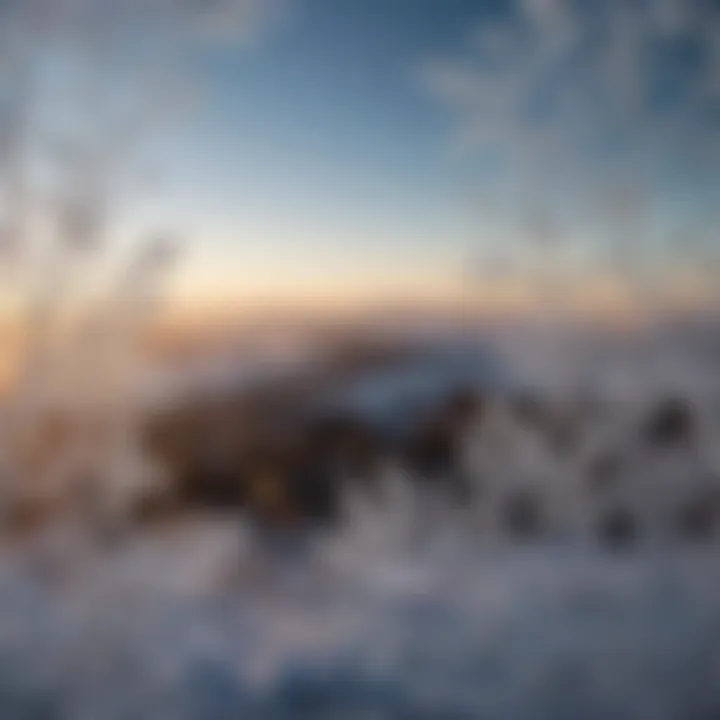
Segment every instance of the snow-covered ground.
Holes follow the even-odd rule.
[[[642,551],[613,556],[587,547],[507,547],[488,551],[455,538],[412,553],[393,548],[339,550],[334,541],[323,541],[313,554],[290,561],[251,561],[238,544],[238,528],[198,525],[172,538],[147,538],[108,557],[75,559],[50,575],[39,560],[31,565],[5,561],[0,574],[0,698],[3,718],[463,718],[648,718],[716,718],[720,703],[720,573],[715,546]]]
[[[577,488],[581,466],[552,459],[516,428],[509,433],[500,412],[488,431],[470,443],[468,463],[481,464],[484,500],[461,510],[417,494],[400,475],[391,475],[380,507],[361,496],[348,498],[349,521],[338,530],[317,535],[293,530],[282,536],[262,536],[241,518],[193,518],[133,533],[113,545],[94,544],[77,524],[55,525],[21,547],[7,545],[0,553],[0,717],[105,720],[155,718],[469,719],[473,718],[711,720],[720,714],[720,537],[694,542],[671,533],[673,513],[697,482],[717,481],[716,364],[683,344],[660,354],[648,345],[619,353],[586,348],[583,364],[579,347],[534,343],[531,356],[526,336],[500,338],[496,345],[520,379],[561,404],[589,385],[610,400],[611,411],[590,432],[590,449],[609,441],[622,447],[626,464],[618,497],[637,517],[640,535],[636,543],[612,551],[598,542],[594,522],[603,505]],[[653,399],[667,389],[691,398],[701,428],[692,447],[653,454],[636,446],[631,429]],[[552,511],[553,531],[529,544],[507,536],[497,522],[499,500],[507,488],[533,482]]]

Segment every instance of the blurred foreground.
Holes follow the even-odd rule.
[[[720,80],[720,7],[707,0],[518,0],[511,2],[195,0],[0,0],[0,696],[0,719],[368,719],[715,720],[720,717],[720,341],[717,248]],[[236,322],[255,322],[263,297],[270,305],[335,318],[332,330],[274,320],[241,338],[223,324],[211,343],[215,312]],[[147,358],[146,341],[164,321],[201,331],[190,353]],[[170,286],[168,272],[190,243],[199,251]],[[376,308],[367,323],[346,321],[357,306]],[[441,135],[454,142],[453,162],[440,149]],[[438,133],[440,107],[453,127]]]
[[[179,376],[139,412],[142,444],[158,470],[154,482],[128,486],[112,513],[93,495],[42,496],[42,510],[28,502],[10,507],[1,560],[0,689],[4,718],[77,718],[341,718],[715,718],[720,709],[717,541],[720,528],[719,417],[716,350],[705,327],[696,334],[683,324],[684,343],[673,328],[630,336],[586,337],[577,332],[485,332],[470,343],[466,332],[345,340],[287,355],[258,352],[258,363],[214,365]]]

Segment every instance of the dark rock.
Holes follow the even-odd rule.
[[[642,433],[643,439],[649,445],[656,448],[676,447],[690,442],[695,428],[695,418],[691,407],[688,402],[678,398],[671,398],[663,401],[653,410],[644,427]]]
[[[706,541],[710,539],[716,530],[720,516],[720,496],[719,491],[711,489],[700,492],[694,497],[683,503],[680,507],[675,518],[677,534],[684,539],[695,541]]]
[[[501,510],[503,525],[507,532],[512,536],[519,539],[531,539],[539,537],[545,529],[545,520],[543,516],[542,503],[538,493],[529,489],[523,489],[510,494],[506,499]]]
[[[640,534],[639,521],[632,511],[623,507],[618,507],[607,510],[601,517],[597,529],[598,536],[603,545],[612,550],[628,549],[638,542]]]

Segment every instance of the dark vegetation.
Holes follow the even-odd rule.
[[[717,527],[720,516],[720,495],[717,488],[708,488],[700,491],[681,505],[677,513],[676,522],[676,529],[679,536],[684,539],[696,541],[704,541],[710,539]]]
[[[669,448],[691,444],[695,426],[692,407],[687,401],[677,398],[669,398],[661,402],[647,422],[643,430],[643,438],[648,445],[655,448]]]
[[[546,524],[542,508],[542,501],[537,492],[525,489],[514,492],[506,500],[503,506],[503,524],[508,534],[520,540],[531,540],[536,539],[546,530]]]
[[[640,540],[640,527],[639,520],[629,508],[623,507],[613,507],[604,512],[600,519],[597,530],[599,539],[604,545],[613,550],[622,550],[630,548]]]
[[[382,502],[381,472],[387,467],[399,468],[419,487],[431,487],[459,505],[476,499],[478,484],[472,482],[462,461],[462,442],[469,428],[481,434],[492,405],[502,396],[495,388],[452,377],[431,396],[388,397],[382,411],[368,412],[361,405],[348,400],[354,387],[382,372],[400,369],[422,357],[422,349],[372,345],[343,347],[304,369],[215,395],[203,394],[163,410],[151,419],[144,434],[149,452],[164,463],[170,479],[169,492],[146,503],[141,511],[145,519],[196,509],[229,513],[244,512],[265,527],[326,526],[343,521],[343,492],[351,485]],[[561,410],[532,393],[502,394],[516,425],[528,428],[558,457],[573,457],[581,444],[583,430],[597,408],[591,401]],[[638,427],[639,446],[656,450],[689,447],[697,426],[692,405],[677,398],[662,399],[641,418]],[[549,528],[541,490],[507,490],[500,505],[500,525],[508,536],[521,540],[540,538]],[[589,501],[612,499],[627,481],[627,459],[619,448],[608,447],[592,455],[581,468]],[[717,491],[697,492],[677,508],[669,529],[678,537],[695,541],[712,537],[720,514],[720,501]],[[629,549],[641,539],[642,527],[632,504],[602,502],[605,507],[596,517],[596,535],[603,545],[616,549]]]
[[[154,416],[146,430],[147,448],[164,462],[171,476],[172,497],[147,508],[148,514],[185,506],[231,511],[243,508],[270,524],[304,521],[331,523],[341,519],[340,500],[344,486],[351,482],[375,494],[382,468],[393,462],[400,465],[419,482],[441,485],[457,500],[467,499],[470,487],[463,481],[459,458],[459,440],[463,429],[482,418],[483,400],[480,391],[461,382],[453,383],[431,401],[405,397],[405,402],[388,403],[395,416],[368,417],[350,402],[336,401],[345,391],[376,373],[397,367],[411,356],[397,347],[371,347],[344,348],[305,371],[263,381],[217,397],[194,398]]]

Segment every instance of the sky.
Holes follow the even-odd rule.
[[[184,247],[169,292],[185,309],[248,312],[265,305],[326,308],[391,301],[436,305],[485,301],[491,309],[532,305],[539,298],[608,304],[628,284],[649,294],[658,284],[704,298],[714,282],[720,153],[720,7],[710,0],[276,0],[230,0],[130,0],[120,6],[100,0],[32,0],[66,10],[69,26],[77,27],[76,7],[103,7],[88,23],[85,37],[98,38],[97,26],[120,27],[106,20],[122,6],[131,20],[103,82],[107,98],[123,97],[122,71],[131,84],[155,76],[161,49],[171,49],[169,66],[183,87],[183,101],[139,152],[140,182],[123,205],[117,223],[128,236],[165,228],[179,237]],[[55,54],[49,64],[57,105],[63,64]],[[188,16],[202,32],[202,42],[186,43]],[[18,0],[1,0],[0,14]]]
[[[187,200],[188,223],[193,229],[193,267],[185,273],[230,295],[309,295],[322,302],[325,295],[419,294],[444,294],[455,284],[476,234],[472,168],[452,151],[444,109],[430,96],[419,71],[426,56],[451,51],[477,13],[477,3],[458,1],[305,0],[290,7],[283,22],[248,48],[213,49],[197,60],[204,84],[202,98],[171,160],[169,206],[178,195]]]

